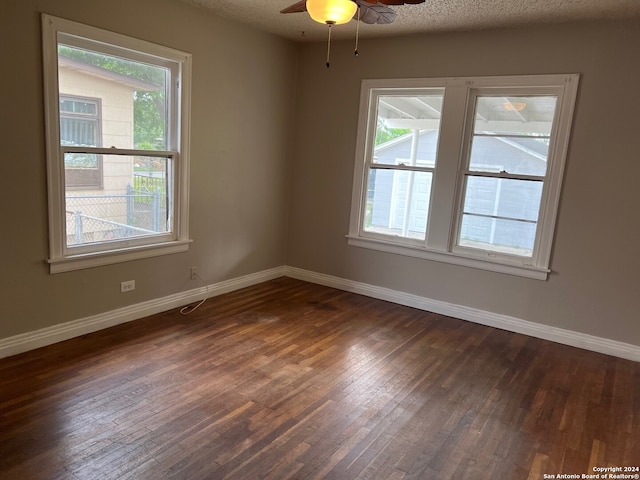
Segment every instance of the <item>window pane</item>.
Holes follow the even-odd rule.
[[[512,174],[539,176],[544,177],[547,169],[548,147],[548,140],[541,140],[534,138],[511,138],[496,136],[475,136],[472,141],[469,171],[502,172]]]
[[[519,97],[497,96],[479,96],[476,101],[475,122],[474,134],[485,133],[506,136],[515,135],[548,138],[551,133],[553,120],[555,115],[557,97],[553,96],[523,96]]]
[[[83,153],[78,153],[74,154],[67,154],[65,157],[65,170],[76,169],[97,170],[99,167],[99,156],[95,154]],[[67,180],[67,184],[69,183]]]
[[[60,122],[60,131],[61,145],[70,146],[97,146],[98,134],[98,125],[97,120],[92,119],[61,117]]]
[[[376,169],[371,169],[369,173],[369,181],[364,229],[365,231],[409,238],[421,239],[425,238],[431,192],[432,172],[420,172]]]
[[[75,118],[63,117],[61,112],[60,125],[60,133],[61,145],[72,146],[97,146],[98,132],[98,123],[96,119]],[[68,154],[65,157],[65,169],[91,169],[95,170],[99,168],[99,156],[94,154],[82,153]],[[67,177],[67,185],[76,182]]]
[[[101,155],[103,170],[103,188],[83,191],[67,189],[65,197],[67,246],[78,245],[164,233],[172,230],[169,220],[172,216],[167,199],[171,194],[171,159],[162,157],[137,157],[118,155]],[[66,157],[79,154],[65,154]]]
[[[66,146],[90,146],[97,147],[101,146],[100,121],[100,99],[95,99],[59,96],[60,112],[60,144]],[[100,166],[100,156],[93,154],[84,154],[70,154],[65,157],[66,182],[67,186],[100,186],[99,170]],[[76,172],[69,172],[72,168]]]
[[[95,97],[101,105],[102,127],[101,138],[96,139],[97,145],[129,149],[167,149],[167,84],[169,76],[168,69],[79,48],[63,45],[58,45],[58,69],[61,117],[71,114],[75,116],[89,116],[98,114],[97,103],[67,98],[71,96],[86,97]],[[64,146],[70,140],[62,137],[61,141]]]
[[[535,238],[543,185],[542,181],[530,181],[471,176],[467,178],[465,193],[463,215],[458,245],[528,256],[532,254]]]
[[[438,143],[443,97],[443,91],[439,91],[428,95],[384,96],[378,97],[377,112],[377,125],[373,159],[373,163],[431,167],[435,166]]]
[[[61,98],[60,103],[60,112],[66,112],[82,114],[93,115],[93,116],[97,115],[97,103],[87,100],[81,100],[67,99]]]
[[[469,170],[473,171],[500,172],[523,175],[546,176],[551,128],[555,113],[556,97],[548,96],[515,97],[499,96],[482,96],[477,98]]]

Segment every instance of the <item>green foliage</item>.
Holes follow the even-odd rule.
[[[137,149],[166,149],[165,139],[164,102],[164,91],[146,92],[136,91],[134,94],[134,143]]]
[[[149,177],[145,175],[133,175],[133,189],[135,193],[135,199],[138,205],[152,205],[154,195],[159,195],[161,199],[166,199],[167,185],[164,177]]]
[[[394,128],[396,129],[388,128],[385,123],[383,119],[378,118],[377,125],[375,143],[376,146],[384,143],[396,138],[404,135],[410,133],[411,129],[402,129]]]
[[[134,92],[133,98],[134,114],[134,144],[137,149],[166,149],[165,138],[165,96],[166,70],[162,68],[81,49],[60,45],[58,49],[58,55],[73,59],[142,81],[156,86],[158,90],[147,91],[139,90]]]

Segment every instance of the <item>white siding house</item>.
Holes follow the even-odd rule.
[[[387,233],[402,233],[403,227],[408,229],[405,235],[418,237],[424,234],[431,196],[431,179],[424,174],[403,171],[373,170],[369,180],[368,197],[371,207],[369,229]],[[523,218],[533,221],[537,221],[538,209],[526,212],[527,206],[537,206],[539,201],[523,202],[523,195],[539,199],[541,185],[533,182],[512,182],[504,179],[472,178],[467,185],[468,192],[473,189],[472,204],[466,205],[466,209],[478,213],[502,217]],[[529,174],[537,174],[546,170],[546,152],[548,148],[546,142],[532,138],[521,138],[508,140],[492,137],[481,137],[474,140],[473,151],[474,165],[482,165],[486,171],[516,171]],[[500,244],[500,239],[505,238],[504,244],[524,249],[532,249],[535,238],[535,224],[531,223],[530,228],[513,228],[511,224],[499,219],[478,217],[462,224],[461,241]],[[409,133],[377,146],[374,152],[376,163],[393,165],[408,164],[411,154],[413,133]],[[419,132],[419,140],[417,165],[434,167],[437,150],[438,132],[434,130],[424,130]],[[408,223],[404,220],[408,214]],[[412,188],[411,196],[407,193]]]

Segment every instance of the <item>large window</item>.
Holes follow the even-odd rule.
[[[52,273],[182,251],[188,249],[188,137],[190,66],[191,56],[172,49],[43,14],[43,36],[49,199],[50,263]]]
[[[562,176],[578,82],[578,75],[547,75],[543,76],[387,80],[363,80],[349,241],[351,245],[494,271],[542,279],[547,276]]]

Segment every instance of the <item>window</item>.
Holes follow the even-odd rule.
[[[43,39],[49,199],[50,266],[53,273],[184,251],[188,248],[188,166],[190,55],[172,49],[43,14]]]
[[[349,241],[350,245],[539,279],[547,278],[558,199],[578,83],[578,75],[545,75],[541,76],[387,80],[364,80],[362,89]]]
[[[367,216],[363,226],[365,232],[374,233],[424,241],[428,216],[432,182],[436,163],[436,153],[444,91],[443,89],[426,89],[398,94],[377,96],[376,132],[371,160],[369,166],[369,176],[367,198]],[[421,121],[421,128],[415,128],[418,117]]]
[[[65,95],[60,95],[60,145],[83,146],[101,146],[101,116],[100,109],[101,101],[97,98],[83,98]],[[102,159],[100,155],[90,154],[70,154],[65,162],[65,179],[67,188],[78,187],[102,187]]]

